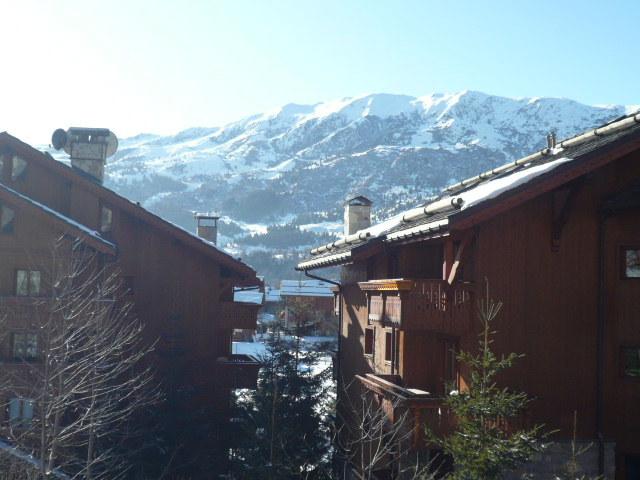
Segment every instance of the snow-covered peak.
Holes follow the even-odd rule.
[[[639,106],[590,106],[562,98],[508,98],[468,90],[454,93],[436,93],[417,97],[380,93],[343,98],[307,105],[289,104],[215,128],[190,128],[169,136],[143,134],[121,140],[118,152],[107,161],[106,184],[120,193],[189,230],[193,230],[192,211],[222,211],[220,244],[256,267],[270,268],[283,262],[295,263],[293,252],[303,252],[313,245],[329,242],[340,229],[342,202],[348,192],[365,195],[374,201],[373,216],[382,220],[423,201],[446,186],[542,148],[548,131],[554,130],[559,138],[571,136],[616,118]],[[287,226],[283,231],[269,232],[274,225]]]

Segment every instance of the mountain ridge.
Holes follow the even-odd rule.
[[[523,156],[544,146],[546,134],[553,129],[560,138],[569,137],[623,115],[635,106],[588,106],[570,99],[539,97],[513,99],[470,90],[455,93],[414,96],[381,93],[350,97],[307,105],[289,104],[217,127],[195,127],[167,136],[145,133],[121,140],[119,151],[107,162],[107,186],[156,213],[192,231],[194,227],[191,211],[218,210],[222,215],[220,246],[242,257],[273,281],[295,274],[290,268],[311,245],[330,241],[340,230],[342,201],[351,194],[364,194],[374,201],[374,218],[381,219],[435,195],[446,185]]]

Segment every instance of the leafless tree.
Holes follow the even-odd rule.
[[[8,382],[13,394],[28,398],[32,419],[10,422],[10,434],[15,444],[32,451],[38,462],[40,478],[45,478],[56,469],[66,471],[71,478],[96,479],[117,479],[125,476],[130,466],[126,459],[126,451],[131,452],[132,440],[139,432],[133,419],[143,409],[158,402],[159,396],[145,358],[151,347],[142,342],[142,323],[135,317],[132,304],[127,300],[117,267],[104,261],[100,255],[80,241],[63,237],[55,243],[42,278],[44,295],[35,306],[38,330],[38,355],[34,362],[25,362],[25,367]]]
[[[377,478],[375,474],[385,471],[397,478],[409,480],[429,480],[435,478],[430,471],[429,465],[418,452],[412,452],[410,447],[414,430],[410,411],[402,406],[401,401],[385,399],[379,395],[352,382],[343,389],[337,410],[338,424],[335,441],[344,461],[357,471],[360,479],[367,480]]]

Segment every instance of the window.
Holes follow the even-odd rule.
[[[622,270],[623,278],[640,278],[640,247],[622,247]]]
[[[392,357],[393,353],[393,336],[392,332],[385,332],[385,361],[387,362],[391,362]]]
[[[4,205],[0,205],[0,233],[12,233],[14,229],[15,214],[14,210]]]
[[[113,213],[111,209],[102,205],[101,211],[100,226],[100,231],[104,233],[105,232],[110,232],[112,229],[113,217]]]
[[[24,333],[14,333],[12,340],[13,356],[15,359],[30,360],[37,358],[38,352],[38,338],[36,333]]]
[[[14,156],[12,160],[11,179],[16,180],[24,177],[26,173],[27,162],[20,157]]]
[[[623,376],[627,377],[640,378],[640,346],[634,347],[622,347],[622,370]]]
[[[16,397],[9,400],[9,420],[12,427],[24,427],[30,424],[33,418],[34,400],[25,398]]]
[[[40,271],[28,270],[17,270],[16,275],[16,296],[39,296],[41,289],[41,276]]]
[[[365,328],[365,334],[364,355],[373,355],[374,351],[374,346],[375,332],[374,328]]]

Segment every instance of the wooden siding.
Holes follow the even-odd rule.
[[[567,192],[549,191],[473,224],[473,230],[450,232],[453,246],[471,233],[474,239],[466,246],[462,259],[462,271],[457,278],[473,283],[477,299],[482,297],[488,279],[491,297],[503,302],[503,309],[494,327],[497,332],[493,347],[498,355],[513,352],[525,354],[512,368],[501,375],[499,383],[527,392],[534,399],[527,414],[528,423],[543,423],[550,429],[559,429],[555,437],[568,439],[571,435],[574,411],[578,412],[578,438],[596,441],[596,362],[598,295],[598,241],[599,209],[605,198],[640,181],[640,154],[635,151],[570,184],[558,188],[576,188],[564,222],[558,230],[558,196]],[[640,245],[640,213],[637,209],[611,217],[605,226],[605,337],[604,430],[605,440],[616,442],[618,454],[640,454],[640,409],[632,407],[640,404],[640,380],[621,376],[620,349],[622,345],[640,345],[640,280],[620,278],[621,246]],[[441,327],[430,331],[405,330],[400,332],[399,382],[406,387],[414,387],[444,395],[446,345],[454,344],[467,351],[476,351],[480,324],[474,320],[475,299],[470,307],[468,327],[458,331]],[[347,383],[353,374],[388,373],[387,366],[376,358],[362,362],[362,330],[369,322],[367,303],[363,299],[364,293],[350,283],[344,287],[341,366]],[[395,277],[410,278],[423,265],[433,274],[443,262],[442,240],[393,247],[367,261],[367,280]],[[424,319],[427,313],[417,307],[409,318]],[[459,379],[461,388],[466,386],[468,372],[461,370]],[[397,260],[397,269],[389,268],[390,249]],[[384,304],[375,299],[378,316],[384,316]],[[402,300],[400,317],[405,318],[407,306]],[[426,295],[420,302],[433,303]],[[398,317],[396,304],[391,317]],[[358,270],[359,264],[347,268]]]
[[[233,287],[237,285],[258,285],[259,281],[249,267],[99,186],[78,176],[75,172],[11,140],[12,148],[17,148],[27,161],[27,169],[23,178],[13,181],[5,172],[0,180],[9,187],[95,230],[99,230],[100,210],[103,205],[113,210],[113,225],[111,231],[102,235],[117,245],[117,254],[109,265],[126,276],[133,289],[129,298],[135,305],[135,312],[145,325],[143,335],[146,343],[158,345],[148,360],[152,364],[157,378],[169,396],[184,398],[179,405],[174,403],[170,413],[178,425],[195,411],[208,413],[208,421],[227,416],[230,403],[230,388],[255,386],[256,364],[227,365],[216,360],[231,356],[231,335],[233,327],[254,328],[256,320],[256,307],[234,318],[223,315],[223,302],[233,301]],[[27,267],[37,269],[51,260],[51,246],[60,233],[54,227],[38,222],[25,212],[17,211],[14,233],[0,235],[0,315],[7,314],[12,329],[31,329],[28,319],[33,317],[28,309],[12,298],[15,294],[15,269]],[[201,447],[226,456],[225,445],[215,444],[216,432],[211,432],[212,445],[202,447],[202,439],[194,439]],[[10,346],[6,341],[0,347],[6,359]],[[7,140],[7,134],[0,134],[0,151]],[[10,368],[22,368],[16,364]]]

